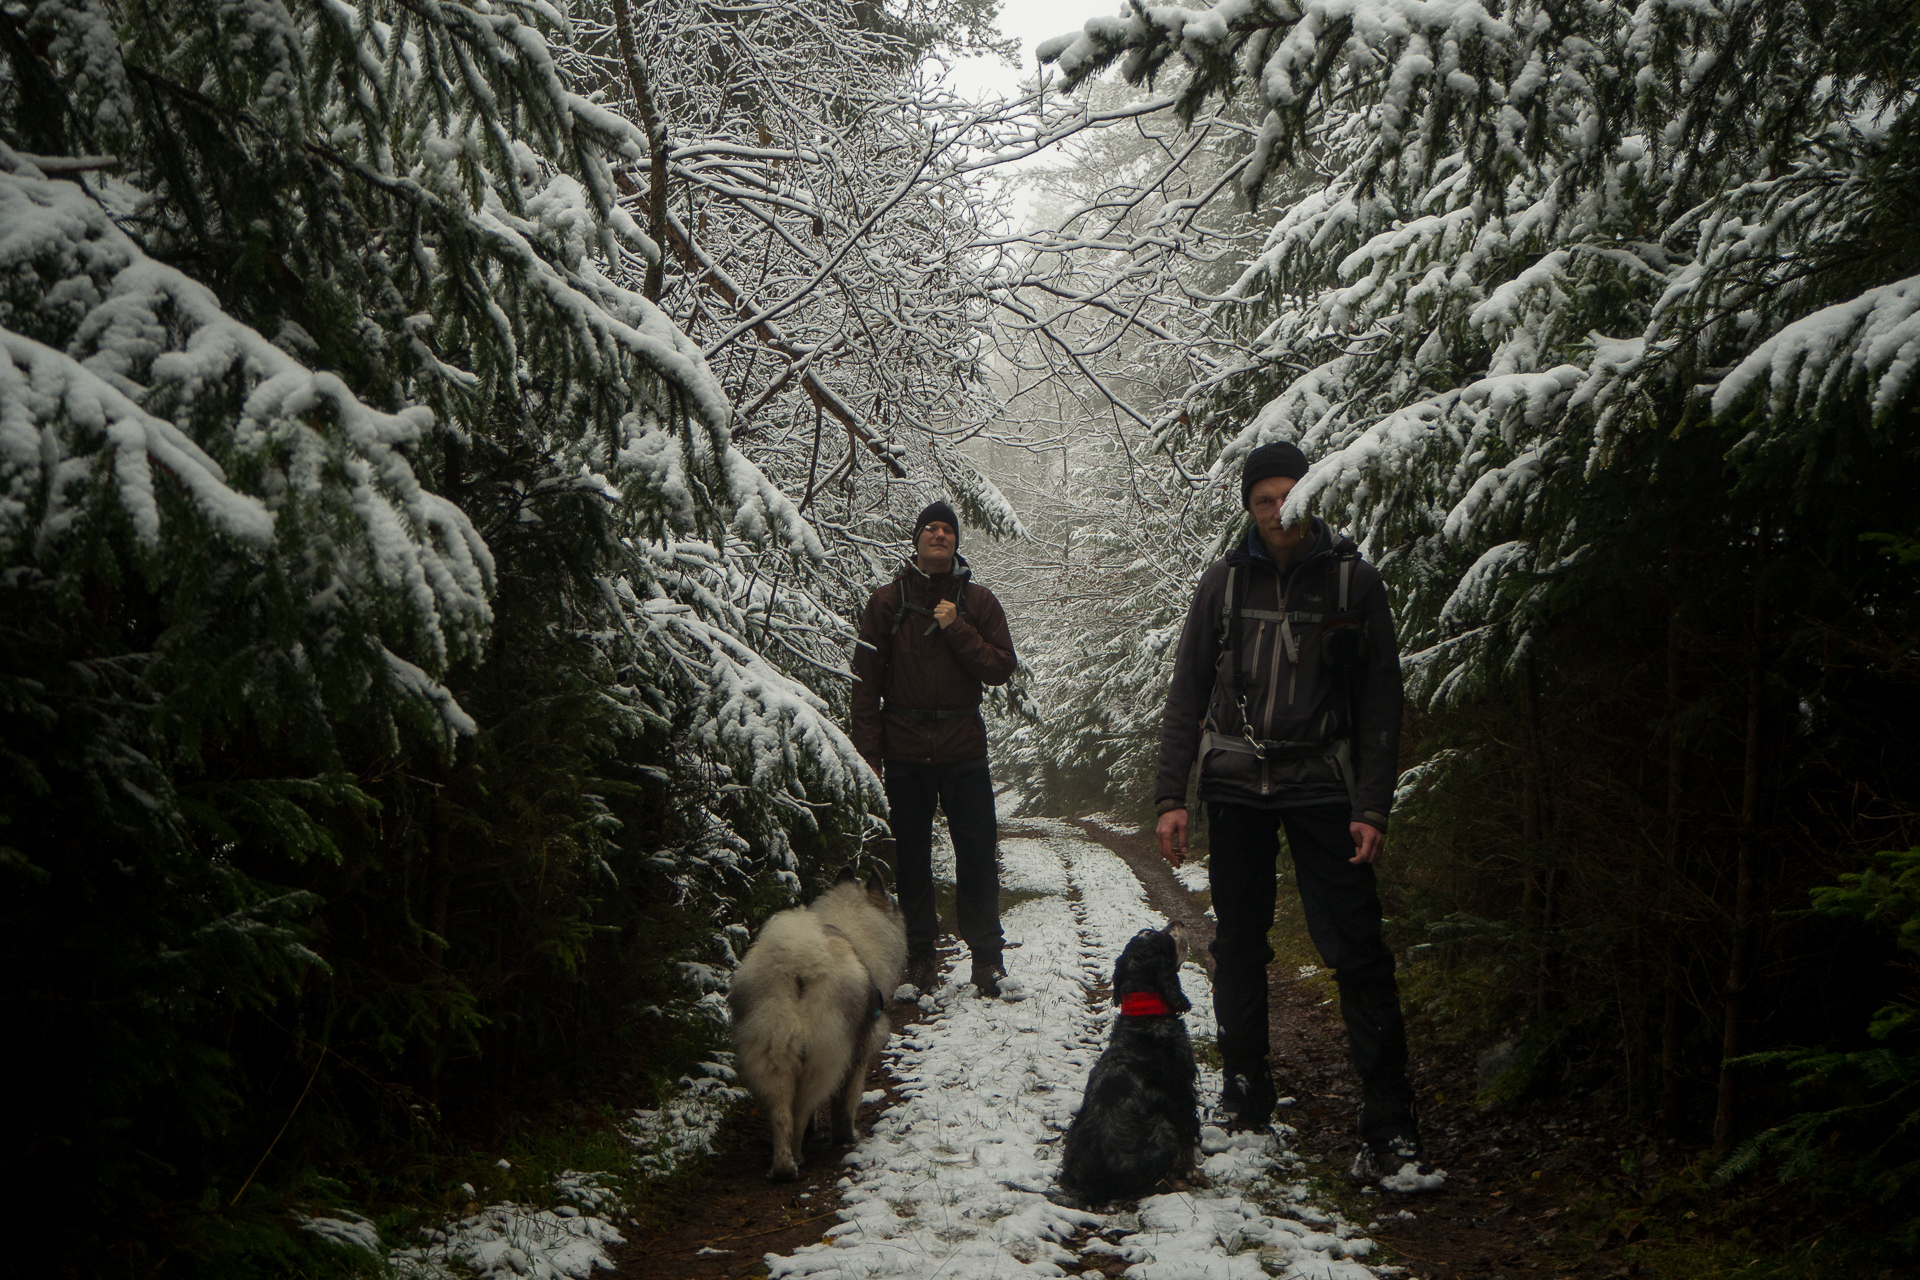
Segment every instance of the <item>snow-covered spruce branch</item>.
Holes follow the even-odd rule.
[[[1789,3],[1745,3],[1725,12],[1663,4],[1579,12],[1372,0],[1361,5],[1230,0],[1197,10],[1147,5],[1042,46],[1072,87],[1117,64],[1125,80],[1169,82],[1187,119],[1237,85],[1255,89],[1264,118],[1241,185],[1250,192],[1281,182],[1262,248],[1216,309],[1215,359],[1157,413],[1154,441],[1221,485],[1249,450],[1270,439],[1294,439],[1322,463],[1292,501],[1353,527],[1375,553],[1408,566],[1409,643],[1443,662],[1463,649],[1433,629],[1470,607],[1485,621],[1518,616],[1520,589],[1456,591],[1493,548],[1530,544],[1537,564],[1576,566],[1588,525],[1568,517],[1594,469],[1620,465],[1620,437],[1654,421],[1682,421],[1701,374],[1737,370],[1710,398],[1716,414],[1757,406],[1773,443],[1734,456],[1826,448],[1809,412],[1830,416],[1843,400],[1880,419],[1911,394],[1907,285],[1858,271],[1857,244],[1889,233],[1866,194],[1875,154],[1899,111],[1869,68],[1836,78],[1833,51],[1847,40]],[[1527,644],[1524,625],[1480,633],[1499,650],[1478,672],[1501,670]],[[1077,290],[1102,299],[1140,268],[1116,252],[1105,277]],[[1104,192],[1099,207],[1134,208],[1134,195]],[[1444,665],[1425,688],[1458,692]],[[1171,327],[1150,303],[1138,324]]]
[[[157,559],[171,559],[203,536],[168,500],[168,481],[179,485],[209,527],[235,540],[235,552],[284,577],[284,590],[309,598],[314,617],[354,618],[434,673],[481,644],[491,620],[492,558],[464,511],[421,485],[402,450],[432,428],[432,414],[417,406],[393,414],[368,407],[335,374],[309,368],[222,309],[212,290],[146,255],[76,183],[41,178],[32,165],[0,146],[0,219],[10,231],[0,246],[0,290],[17,297],[49,276],[81,268],[85,301],[31,335],[1,329],[0,420],[6,455],[0,530],[10,560],[26,556],[56,565],[70,540],[97,536],[120,517]],[[471,726],[445,691],[416,666],[387,652],[395,692],[424,700],[454,729]],[[315,542],[332,546],[335,558],[317,564],[287,553]]]

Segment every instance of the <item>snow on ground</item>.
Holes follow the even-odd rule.
[[[390,1252],[387,1261],[397,1275],[424,1280],[474,1276],[495,1280],[585,1280],[596,1272],[615,1269],[606,1247],[624,1242],[612,1220],[623,1210],[616,1192],[599,1184],[599,1174],[567,1172],[554,1179],[555,1206],[545,1209],[525,1203],[501,1202],[421,1234],[422,1244]],[[677,1091],[657,1109],[635,1111],[625,1130],[636,1149],[635,1164],[645,1175],[668,1177],[691,1157],[712,1153],[711,1141],[734,1104],[748,1097],[746,1091],[734,1085],[730,1053],[716,1053],[715,1061],[700,1063],[700,1076],[681,1077]],[[305,1228],[345,1246],[357,1246],[377,1255],[378,1235],[369,1224],[326,1218],[304,1220]]]
[[[564,1173],[553,1180],[560,1203],[545,1211],[525,1204],[499,1203],[437,1229],[425,1229],[421,1246],[393,1251],[387,1259],[395,1274],[420,1280],[450,1280],[454,1277],[480,1276],[498,1280],[560,1280],[587,1280],[596,1271],[614,1270],[605,1248],[624,1240],[605,1215],[618,1211],[619,1201],[612,1191],[599,1185],[595,1174]]]
[[[1211,889],[1209,869],[1205,862],[1188,861],[1174,871],[1175,877],[1183,887],[1192,892],[1207,892]]]
[[[669,1177],[691,1156],[712,1154],[711,1141],[734,1105],[748,1098],[748,1091],[729,1082],[735,1078],[731,1052],[716,1052],[714,1061],[700,1063],[700,1077],[681,1077],[676,1093],[657,1110],[636,1110],[630,1118],[625,1133],[638,1149],[637,1167],[651,1177]]]
[[[1189,858],[1181,867],[1173,869],[1174,878],[1186,889],[1192,892],[1205,892],[1210,890],[1210,881],[1206,863]],[[1088,821],[1106,828],[1119,835],[1125,836],[1134,834],[1142,830],[1137,823],[1116,815],[1102,813],[1089,816]]]
[[[1064,822],[1048,822],[1043,837],[1001,841],[1004,887],[1034,897],[1005,912],[1010,1000],[982,1000],[965,982],[965,949],[951,959],[940,990],[928,997],[935,1016],[896,1037],[886,1052],[904,1100],[880,1115],[870,1136],[845,1158],[842,1219],[823,1243],[765,1258],[772,1277],[939,1276],[941,1280],[1058,1275],[1096,1254],[1119,1254],[1137,1280],[1251,1280],[1273,1274],[1301,1280],[1370,1280],[1375,1272],[1354,1260],[1373,1249],[1350,1225],[1310,1205],[1301,1161],[1269,1135],[1231,1135],[1208,1125],[1202,1142],[1208,1190],[1150,1197],[1131,1212],[1101,1215],[1064,1208],[1044,1199],[1057,1171],[1060,1137],[1078,1106],[1087,1073],[1103,1048],[1115,1009],[1103,994],[1114,959],[1133,932],[1165,923],[1150,911],[1139,883],[1120,859]],[[1203,969],[1191,961],[1182,973],[1190,1032],[1212,1032],[1211,993]],[[1219,1074],[1202,1069],[1202,1099],[1218,1098]],[[936,873],[952,877],[951,852],[936,852]]]

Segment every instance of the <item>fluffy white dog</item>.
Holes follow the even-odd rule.
[[[833,1143],[850,1146],[868,1065],[891,1034],[884,1006],[902,979],[907,947],[904,918],[878,869],[870,871],[864,885],[850,867],[808,907],[783,911],[769,919],[731,979],[729,995],[737,1070],[768,1116],[772,1133],[771,1181],[795,1180],[807,1122],[831,1098]]]

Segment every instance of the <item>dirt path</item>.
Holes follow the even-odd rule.
[[[716,1154],[699,1174],[678,1179],[645,1210],[641,1226],[626,1229],[627,1243],[609,1251],[619,1276],[642,1280],[730,1280],[766,1274],[764,1254],[789,1252],[817,1241],[836,1218],[842,1201],[836,1184],[841,1175],[840,1155],[824,1138],[809,1141],[797,1183],[772,1184],[765,1181],[771,1140],[764,1114],[752,1107],[723,1127],[713,1143]],[[869,1132],[875,1115],[899,1101],[893,1082],[884,1071],[869,1079],[869,1086],[884,1088],[888,1097],[862,1106],[858,1131]],[[916,1004],[895,1002],[888,1011],[895,1032],[926,1017]]]
[[[1159,854],[1155,838],[1149,834],[1125,835],[1090,819],[1075,819],[1073,823],[1091,838],[1121,857],[1145,888],[1150,904],[1169,919],[1183,921],[1189,930],[1189,956],[1202,962],[1211,978],[1213,971],[1213,957],[1208,949],[1215,935],[1215,923],[1201,896],[1189,892],[1176,878],[1171,867]]]
[[[1597,1109],[1581,1110],[1573,1103],[1513,1114],[1489,1114],[1478,1109],[1475,1057],[1466,1047],[1439,1043],[1414,1026],[1414,1079],[1430,1155],[1452,1175],[1444,1192],[1413,1197],[1362,1195],[1341,1177],[1358,1147],[1355,1126],[1359,1099],[1332,984],[1299,979],[1277,964],[1270,975],[1271,1054],[1280,1091],[1296,1101],[1278,1117],[1299,1131],[1294,1146],[1321,1170],[1348,1217],[1357,1223],[1378,1222],[1369,1232],[1384,1250],[1369,1262],[1398,1264],[1420,1280],[1496,1280],[1521,1276],[1594,1277],[1638,1274],[1617,1253],[1630,1238],[1601,1219],[1593,1205],[1624,1153],[1643,1166],[1656,1148],[1646,1136],[1623,1128]],[[1162,860],[1151,832],[1125,833],[1083,820],[1077,825],[1124,859],[1144,883],[1156,909],[1184,919],[1211,938],[1214,924]]]

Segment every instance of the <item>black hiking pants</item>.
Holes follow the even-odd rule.
[[[907,923],[909,957],[933,956],[939,930],[931,855],[935,805],[945,812],[956,860],[958,930],[976,963],[1000,964],[1004,941],[998,911],[997,817],[988,761],[984,758],[941,765],[886,761],[884,781],[894,842],[894,871],[901,907]]]
[[[1269,1071],[1268,966],[1275,956],[1267,940],[1275,918],[1278,831],[1285,827],[1309,935],[1337,981],[1352,1059],[1362,1085],[1361,1137],[1369,1142],[1418,1137],[1407,1070],[1407,1046],[1392,953],[1381,937],[1382,914],[1372,865],[1354,865],[1348,806],[1342,803],[1276,811],[1212,802],[1209,870],[1217,933],[1210,949],[1216,961],[1214,997],[1221,1053],[1229,1071]]]

